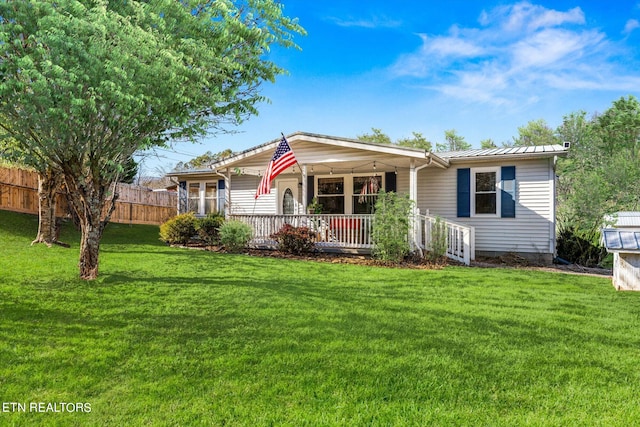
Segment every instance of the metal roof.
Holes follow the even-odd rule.
[[[607,250],[611,252],[640,252],[640,231],[623,230],[617,229],[610,228],[606,229],[603,229],[602,236],[603,242]]]
[[[502,148],[480,149],[475,149],[459,151],[439,152],[436,154],[446,159],[461,159],[478,158],[482,157],[486,158],[506,156],[535,155],[556,155],[566,153],[568,149],[561,145],[542,145],[540,146],[506,147]]]
[[[492,149],[478,149],[444,152],[427,152],[422,149],[385,144],[380,144],[354,139],[302,132],[298,131],[286,136],[290,143],[301,141],[339,146],[347,146],[358,149],[387,153],[392,152],[397,155],[415,158],[423,158],[429,161],[433,161],[441,167],[450,167],[450,162],[475,161],[489,161],[504,158],[518,158],[549,157],[566,154],[569,149],[559,145],[552,145],[496,148]],[[173,171],[167,176],[188,175],[198,175],[210,173],[212,169],[228,167],[241,161],[245,158],[261,153],[274,147],[279,143],[280,137],[266,143],[250,148],[214,163],[208,167],[196,170],[182,171]]]
[[[640,228],[640,212],[627,211],[623,211],[612,214],[606,217],[607,221],[615,227],[635,227]]]

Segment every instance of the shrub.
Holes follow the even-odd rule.
[[[393,192],[388,193],[381,191],[378,196],[375,209],[372,237],[374,244],[372,254],[375,258],[387,262],[399,263],[410,251],[408,236],[409,234],[409,216],[411,211],[412,203],[407,196],[400,196]]]
[[[447,226],[438,215],[436,216],[435,221],[430,224],[431,228],[431,237],[430,248],[428,256],[428,259],[433,262],[439,261],[445,256],[448,246],[448,235]]]
[[[219,243],[219,230],[225,220],[224,215],[217,213],[207,214],[206,217],[201,218],[196,221],[195,228],[200,239],[207,244],[212,245]]]
[[[278,231],[270,236],[278,241],[278,249],[282,252],[298,255],[311,252],[315,249],[314,238],[314,233],[307,227],[295,227],[289,224],[287,224]]]
[[[242,251],[246,246],[252,236],[252,230],[250,226],[242,222],[235,220],[225,221],[220,228],[219,233],[220,241],[228,252],[237,253]]]
[[[172,218],[165,222],[160,227],[160,240],[161,240],[169,244],[187,244],[196,233],[195,227],[196,219],[194,212],[188,212],[190,213],[181,214]]]
[[[557,238],[557,251],[558,257],[577,264],[589,267],[594,267],[601,264],[607,254],[606,249],[601,246],[599,242],[600,236],[599,230],[581,231],[576,228],[569,225],[560,224]]]

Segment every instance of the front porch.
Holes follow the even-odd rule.
[[[316,233],[316,246],[319,250],[344,251],[355,251],[365,253],[370,253],[373,247],[372,234],[374,216],[369,214],[295,214],[293,215],[230,215],[230,218],[244,222],[252,227],[253,235],[250,245],[257,247],[276,247],[276,241],[270,236],[277,232],[286,224],[298,227],[304,226],[309,228]],[[475,259],[475,231],[473,227],[440,218],[441,223],[446,227],[446,241],[447,245],[446,256],[450,258],[468,265]],[[413,250],[422,254],[432,248],[433,231],[436,218],[432,216],[415,213],[412,217],[411,228],[408,237],[410,245]]]

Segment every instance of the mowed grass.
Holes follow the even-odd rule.
[[[66,227],[61,238],[72,248],[28,246],[38,227],[35,217],[0,211],[0,401],[26,403],[27,411],[0,411],[0,425],[119,426],[158,425],[320,426],[325,425],[471,425],[630,426],[640,421],[640,294],[615,292],[609,279],[522,270],[452,267],[435,271],[393,269],[263,258],[170,248],[158,241],[158,228],[110,224],[102,242],[100,278],[90,283],[77,280],[78,234]],[[89,402],[91,412],[29,412],[32,403]]]

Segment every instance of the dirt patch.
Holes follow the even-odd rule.
[[[485,268],[492,268],[496,267],[543,271],[596,276],[612,276],[612,270],[603,268],[596,268],[586,267],[576,264],[565,265],[561,264],[545,265],[532,262],[516,254],[506,254],[499,257],[481,257],[472,262],[472,267]]]

